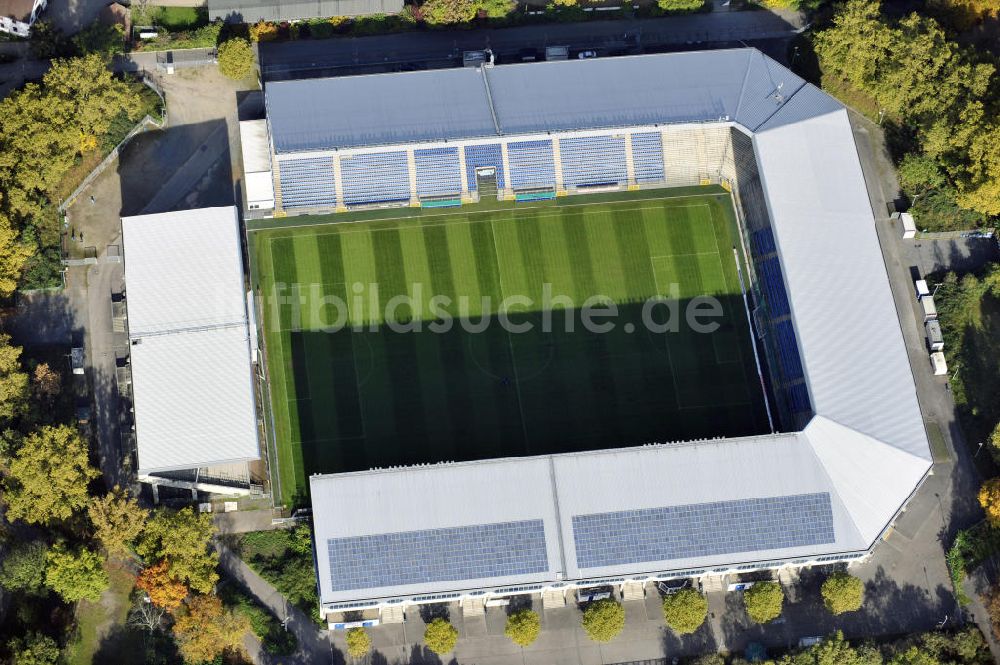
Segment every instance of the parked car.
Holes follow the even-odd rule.
[[[597,52],[593,50],[586,50],[581,52],[577,55],[578,59],[588,59],[597,57]]]

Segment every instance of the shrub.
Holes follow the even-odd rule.
[[[663,10],[667,12],[685,13],[694,12],[700,10],[704,4],[703,0],[658,0],[658,6]]]
[[[529,609],[522,609],[511,613],[508,617],[504,634],[516,644],[523,647],[530,645],[537,639],[541,628],[539,614]]]
[[[679,634],[687,634],[695,632],[704,622],[707,616],[708,608],[707,599],[700,593],[694,589],[684,589],[676,593],[665,597],[663,601],[663,613],[667,625]]]
[[[435,653],[440,655],[448,653],[452,651],[457,643],[458,635],[458,631],[450,622],[443,618],[434,618],[426,627],[424,638],[427,647]]]
[[[861,580],[843,571],[839,571],[830,575],[822,584],[821,592],[825,605],[829,611],[835,615],[856,611],[862,606],[864,594],[864,586]]]
[[[421,7],[421,12],[426,22],[431,25],[447,25],[471,22],[476,17],[478,10],[477,3],[473,0],[427,0]]]
[[[353,658],[361,658],[368,654],[371,649],[372,645],[371,639],[367,632],[362,627],[356,627],[348,630],[346,635],[347,649],[348,654]]]
[[[226,41],[218,47],[218,66],[221,73],[229,78],[236,80],[246,79],[252,73],[254,65],[254,56],[250,43],[241,37]]]
[[[756,623],[766,623],[780,616],[784,598],[784,594],[779,584],[775,582],[758,582],[744,593],[744,601],[748,617]]]
[[[249,27],[249,31],[250,37],[253,42],[265,42],[272,41],[278,38],[279,34],[279,26],[275,23],[263,20],[261,20]]]
[[[598,642],[608,642],[618,636],[624,628],[625,618],[625,612],[622,604],[610,599],[604,599],[589,604],[583,613],[582,624],[584,630],[591,639]]]

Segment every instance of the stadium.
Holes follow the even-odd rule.
[[[265,85],[266,120],[242,122],[251,285],[264,358],[266,443],[275,501],[312,503],[321,611],[333,625],[360,609],[368,621],[401,621],[406,606],[454,601],[472,615],[515,594],[538,594],[547,608],[606,589],[633,599],[659,580],[698,577],[709,587],[731,573],[861,559],[875,547],[931,468],[930,451],[847,111],[841,104],[755,49],[713,51],[275,82]],[[590,297],[618,312],[611,332],[548,330],[513,334],[503,326],[398,332],[393,324],[429,324],[460,315],[538,325],[546,316],[578,317]],[[671,290],[683,307],[709,296],[719,304],[716,328],[709,334],[641,329],[644,303]],[[476,304],[523,296],[530,304],[489,310]]]

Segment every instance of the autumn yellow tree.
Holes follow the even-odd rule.
[[[218,596],[202,595],[191,599],[184,609],[178,611],[173,628],[173,632],[180,652],[185,661],[191,663],[201,663],[211,661],[227,651],[240,651],[244,634],[252,628],[246,618],[224,609]]]
[[[120,488],[116,486],[112,491],[101,497],[91,499],[88,509],[88,513],[95,530],[95,535],[110,555],[128,555],[132,550],[133,545],[143,529],[150,512],[139,506],[136,500]]]
[[[171,562],[171,574],[194,590],[203,593],[210,593],[218,579],[215,568],[218,562],[218,555],[210,547],[215,528],[210,515],[206,513],[199,514],[189,507],[178,511],[158,510],[146,524],[137,545],[137,552],[148,562],[165,559]]]
[[[182,582],[174,578],[170,572],[170,565],[168,561],[164,560],[144,569],[139,575],[136,582],[136,587],[145,592],[149,598],[150,602],[159,607],[169,611],[175,611],[189,594],[188,587]]]
[[[62,380],[60,374],[56,371],[52,369],[48,363],[42,362],[35,366],[31,374],[31,391],[38,401],[47,403],[52,401],[61,391],[62,385]]]
[[[34,254],[35,250],[33,246],[22,241],[20,235],[5,216],[0,215],[0,297],[7,298],[15,291],[26,261]]]
[[[980,504],[986,513],[986,517],[990,524],[995,527],[1000,527],[1000,477],[985,481],[982,485],[978,494],[978,499]]]
[[[61,425],[44,427],[26,437],[10,464],[8,476],[5,481],[8,520],[20,519],[30,523],[46,524],[58,520],[65,520],[88,504],[88,483],[100,473],[89,465],[87,443],[72,426]]]
[[[0,334],[0,421],[8,420],[23,412],[26,406],[29,388],[29,379],[27,374],[23,371],[20,363],[21,347],[11,345],[11,339],[9,335]]]

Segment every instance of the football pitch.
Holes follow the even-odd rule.
[[[401,210],[336,215],[319,224],[288,217],[250,234],[255,291],[260,299],[274,441],[268,444],[276,495],[286,503],[304,498],[310,474],[427,463],[588,450],[767,431],[767,420],[737,273],[732,202],[724,190],[701,188],[695,192],[636,192],[616,197],[576,196],[543,203],[470,206],[445,211]],[[711,296],[718,305],[713,333],[693,329],[684,314],[699,296]],[[673,310],[665,303],[648,304],[657,295],[674,297]]]

